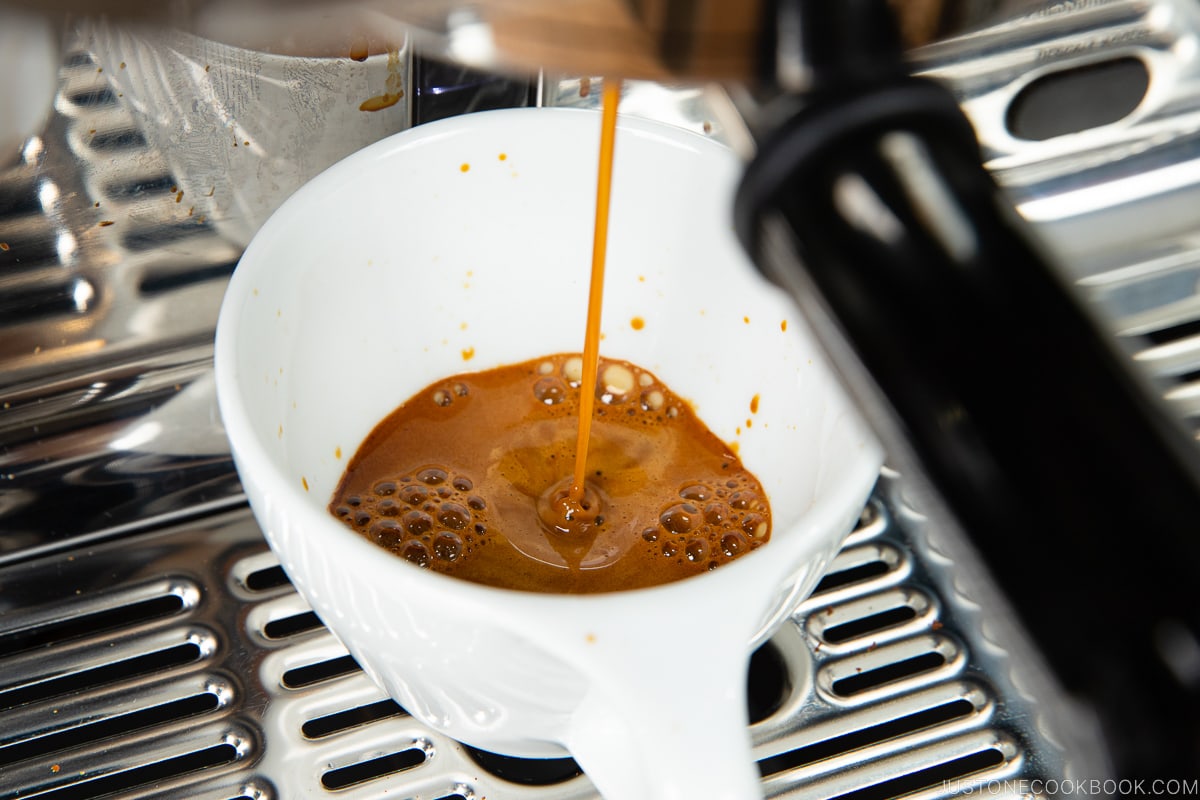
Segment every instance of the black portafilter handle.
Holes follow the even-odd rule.
[[[813,60],[801,110],[763,139],[738,191],[735,208],[737,232],[759,268],[806,307],[812,300],[829,313],[838,342],[848,343],[877,405],[869,410],[878,427],[899,431],[943,502],[969,537],[1065,689],[1090,704],[1100,720],[1118,778],[1193,777],[1200,767],[1200,452],[1108,333],[1092,319],[983,166],[975,133],[947,88],[905,73],[882,0],[816,0],[786,4]]]

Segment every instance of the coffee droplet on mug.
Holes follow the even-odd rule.
[[[632,363],[601,358],[582,498],[574,498],[571,487],[581,398],[582,359],[576,354],[559,354],[494,369],[445,377],[417,393],[378,425],[348,463],[328,509],[342,523],[398,558],[459,579],[523,591],[574,593],[615,591],[657,585],[700,575],[749,553],[770,539],[770,509],[760,483],[696,416],[691,406],[649,371]]]

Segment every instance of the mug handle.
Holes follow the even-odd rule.
[[[641,610],[637,618],[588,635],[587,655],[589,690],[572,717],[565,744],[605,800],[697,800],[748,800],[762,797],[761,778],[754,759],[749,729],[746,690],[751,641],[756,619],[743,608],[731,613],[728,597],[716,591],[699,603],[657,602]],[[683,638],[663,634],[683,623],[690,630]]]

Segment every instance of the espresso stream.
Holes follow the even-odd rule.
[[[711,570],[767,542],[770,534],[770,509],[762,487],[731,450],[656,375],[632,363],[599,358],[599,349],[608,207],[619,83],[606,81],[588,317],[583,355],[557,354],[481,372],[458,374],[430,385],[395,410],[374,429],[351,460],[328,508],[351,528],[412,563],[470,581],[509,589],[565,593],[608,592],[663,584]]]

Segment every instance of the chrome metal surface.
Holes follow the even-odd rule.
[[[240,510],[0,567],[0,797],[245,798],[399,797],[569,800],[596,796],[569,759],[543,763],[481,755],[416,722],[369,680],[289,585],[247,511]],[[979,780],[1028,781],[1101,775],[1094,742],[1072,738],[1071,711],[1020,687],[1037,683],[1036,669],[1004,639],[977,624],[985,612],[960,594],[939,595],[899,519],[913,519],[888,476],[818,591],[755,659],[749,702],[756,720],[752,729],[767,796],[838,796],[854,790],[876,799],[916,790],[930,797],[946,797]]]
[[[448,800],[593,797],[585,777],[536,786],[515,782],[522,775],[573,775],[570,764],[496,763],[416,724],[366,679],[290,588],[244,507],[211,393],[211,337],[221,293],[238,254],[176,194],[171,177],[86,53],[74,50],[65,58],[54,116],[17,163],[0,171],[0,797],[261,798],[386,796]],[[803,605],[753,669],[754,734],[768,796],[941,797],[991,778],[1101,778],[1105,768],[1085,719],[1050,687],[1020,631],[1010,628],[990,578],[951,532],[936,530],[906,500],[904,479],[886,473],[868,514],[814,597]],[[1068,273],[1176,407],[1200,429],[1200,173],[1196,173],[1196,6],[1165,0],[1059,3],[918,53],[919,68],[952,84],[979,129],[994,171],[1069,266]],[[1035,76],[1119,55],[1145,59],[1153,89],[1129,116],[1102,127],[1037,142],[1010,136],[1007,107]],[[710,115],[698,94],[668,113],[703,133]],[[567,81],[547,88],[555,103],[575,102],[581,85]]]
[[[1019,212],[1033,223],[1079,289],[1096,303],[1098,317],[1111,328],[1139,364],[1160,383],[1168,400],[1200,435],[1200,213],[1200,6],[1189,0],[1093,0],[1089,2],[1054,3],[1004,23],[931,46],[918,53],[918,65],[927,74],[950,82],[975,126],[990,170],[1010,193]],[[1145,95],[1126,117],[1037,142],[1014,135],[1011,109],[1040,80],[1120,63],[1140,63],[1149,80]],[[1064,117],[1071,102],[1063,100]]]

